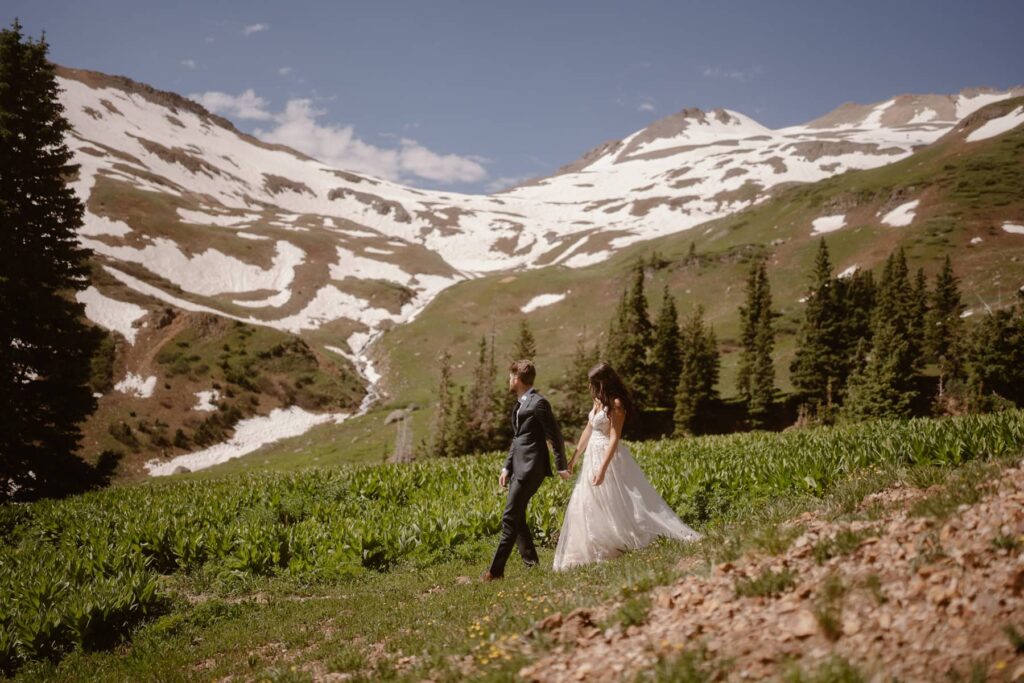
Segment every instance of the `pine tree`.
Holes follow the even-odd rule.
[[[682,366],[678,317],[675,302],[666,283],[663,295],[662,304],[655,327],[650,371],[651,381],[651,401],[656,406],[670,409],[674,408],[674,396]]]
[[[920,302],[928,290],[922,283],[923,271],[919,271],[916,283],[911,285],[903,248],[900,247],[887,258],[878,288],[872,323],[872,337],[869,350],[857,361],[861,364],[851,374],[847,383],[847,395],[843,413],[846,418],[857,419],[872,417],[909,417],[917,392],[914,387],[921,361],[921,338],[925,305]]]
[[[842,411],[844,417],[855,420],[879,417],[909,417],[915,392],[912,387],[914,374],[910,369],[910,343],[890,320],[880,319],[874,332],[872,345],[861,365],[855,368],[849,379],[847,398]],[[862,342],[861,351],[868,346]]]
[[[791,380],[801,402],[816,411],[820,416],[827,415],[841,386],[842,370],[842,312],[839,307],[826,242],[821,238],[816,256],[814,268],[806,301],[804,320],[798,332],[796,354],[790,366]]]
[[[835,280],[837,298],[841,312],[839,343],[840,348],[838,374],[836,380],[839,390],[836,394],[840,402],[844,399],[847,380],[853,369],[854,359],[858,358],[857,348],[861,341],[867,342],[870,347],[873,312],[875,301],[875,286],[872,272],[858,270],[849,277]]]
[[[926,321],[929,310],[929,295],[927,287],[927,280],[923,268],[919,268],[916,273],[914,284],[911,290],[908,326],[908,341],[916,360],[915,367],[921,369],[927,359],[927,352],[928,348],[925,337],[926,329]]]
[[[694,434],[702,431],[700,426],[706,423],[713,403],[718,397],[714,387],[718,380],[720,364],[716,338],[713,329],[706,328],[703,319],[703,307],[698,305],[691,316],[683,322],[681,333],[682,363],[679,381],[676,387],[674,421],[677,434]]]
[[[562,399],[555,408],[556,416],[566,435],[572,433],[577,425],[583,426],[592,404],[592,399],[589,389],[588,375],[590,368],[598,363],[600,356],[599,345],[595,344],[589,351],[584,343],[587,336],[585,327],[583,332],[578,338],[572,362],[563,375],[553,386],[561,392]]]
[[[496,376],[493,347],[493,334],[489,345],[487,337],[481,337],[478,349],[478,357],[468,395],[468,413],[466,427],[469,441],[474,445],[474,450],[483,451],[498,447],[497,439],[498,415],[501,408],[495,386]]]
[[[48,43],[24,38],[18,21],[0,33],[0,321],[0,392],[0,501],[16,489],[18,498],[27,499],[45,495],[62,495],[97,483],[92,469],[75,456],[82,435],[78,426],[96,407],[88,384],[91,359],[102,337],[84,323],[84,306],[74,299],[74,292],[87,287],[89,251],[79,247],[76,233],[82,224],[83,206],[66,181],[77,170],[64,139],[72,128],[64,118],[53,64],[47,60]]]
[[[535,360],[537,352],[535,339],[526,318],[520,319],[519,332],[512,360]]]
[[[446,348],[440,356],[440,376],[436,404],[437,408],[433,438],[430,450],[430,454],[435,457],[444,457],[449,454],[450,446],[450,435],[449,431],[452,424],[452,415],[454,408],[453,386],[451,370],[451,355]]]
[[[478,442],[474,442],[470,421],[470,411],[466,397],[466,391],[460,386],[455,392],[450,419],[446,431],[445,456],[450,457],[459,457],[478,451]]]
[[[749,413],[755,425],[762,424],[775,398],[774,371],[772,352],[774,348],[773,313],[771,309],[771,296],[765,261],[760,258],[753,263],[747,282],[746,304],[740,307],[741,333],[741,352],[737,380],[738,392],[747,404]]]
[[[925,338],[929,356],[939,364],[940,376],[940,392],[943,382],[948,378],[961,377],[963,373],[962,352],[963,340],[963,322],[961,315],[965,307],[962,302],[958,286],[958,280],[954,275],[950,259],[947,254],[942,270],[937,274],[930,307],[926,320],[926,331]]]
[[[631,390],[637,408],[644,408],[650,385],[648,360],[647,356],[651,347],[653,330],[648,316],[646,296],[644,290],[644,267],[642,259],[638,259],[634,267],[631,286],[624,292],[615,317],[610,326],[608,349],[608,361]]]
[[[976,323],[969,340],[965,366],[973,409],[986,411],[1000,408],[1010,401],[1018,407],[1024,406],[1024,293],[1018,291],[1018,300],[1014,306],[989,312]]]

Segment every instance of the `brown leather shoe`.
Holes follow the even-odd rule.
[[[498,576],[492,575],[489,570],[484,572],[481,576],[481,581],[485,582],[489,582],[503,578],[502,576]]]

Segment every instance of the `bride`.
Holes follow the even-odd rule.
[[[588,372],[589,386],[595,402],[568,468],[572,472],[577,457],[583,454],[581,472],[570,498],[555,553],[553,568],[557,571],[578,565],[610,559],[627,550],[643,547],[659,536],[696,541],[702,537],[680,519],[650,484],[620,437],[626,417],[634,410],[628,391],[612,367],[600,362]]]

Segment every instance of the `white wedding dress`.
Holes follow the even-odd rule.
[[[610,559],[627,550],[641,548],[660,536],[684,540],[698,540],[702,536],[683,522],[651,485],[624,443],[619,441],[601,485],[595,487],[591,478],[598,472],[609,445],[610,419],[606,411],[592,409],[588,417],[592,432],[584,453],[579,475],[566,510],[555,553],[553,568],[557,571],[584,564]]]

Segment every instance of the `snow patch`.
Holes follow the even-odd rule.
[[[837,230],[845,226],[845,214],[838,214],[819,217],[812,222],[812,231],[810,235],[823,234]]]
[[[177,210],[178,215],[183,221],[188,223],[209,226],[229,227],[252,221],[261,218],[260,214],[231,215],[229,214],[215,214],[199,211],[184,209],[179,207]]]
[[[291,297],[291,291],[287,289],[265,299],[259,300],[234,300],[235,304],[245,307],[250,308],[279,307],[287,303]]]
[[[1005,115],[988,121],[970,133],[966,138],[966,142],[974,142],[990,138],[1011,130],[1024,123],[1024,105],[1017,108]]]
[[[197,404],[191,410],[198,411],[204,411],[208,412],[217,410],[217,406],[213,403],[220,398],[220,392],[216,389],[210,389],[212,390],[196,392],[195,395],[198,400]]]
[[[105,296],[101,293],[93,285],[76,293],[76,300],[85,305],[85,314],[88,319],[105,328],[119,333],[126,338],[129,344],[134,344],[137,331],[132,325],[135,321],[146,315],[146,309],[132,303],[119,301]]]
[[[183,466],[192,471],[204,469],[250,453],[269,443],[282,439],[301,435],[317,425],[329,422],[340,423],[350,416],[346,413],[330,414],[311,414],[296,405],[286,409],[275,409],[267,416],[260,416],[238,421],[234,436],[228,441],[197,452],[176,457],[166,462],[151,460],[144,465],[152,476],[162,476],[172,474],[176,468]]]
[[[207,296],[228,292],[245,292],[261,289],[282,290],[287,288],[293,280],[295,267],[303,263],[306,252],[286,241],[276,242],[277,253],[269,270],[265,270],[257,265],[249,264],[211,248],[193,256],[186,255],[174,241],[159,236],[152,244],[140,249],[124,246],[112,246],[100,241],[81,239],[83,245],[107,256],[142,265],[152,272],[176,284],[186,291]]]
[[[120,392],[142,398],[147,398],[152,396],[157,379],[156,375],[144,379],[142,376],[129,372],[124,378],[113,387]]]
[[[86,236],[93,236],[106,235],[122,237],[132,232],[132,228],[122,221],[113,220],[109,218],[96,215],[87,210],[83,213],[83,224],[77,231],[79,235]]]
[[[977,244],[982,242],[983,241],[981,237],[977,236],[975,236],[970,240],[970,244]]]
[[[903,204],[888,212],[881,220],[882,223],[893,227],[903,227],[909,225],[913,222],[915,215],[915,211],[919,204],[919,200],[914,200]]]
[[[859,266],[856,264],[850,266],[838,274],[837,278],[841,279],[850,277],[859,270]]]
[[[1002,224],[1002,228],[1005,232],[1019,234],[1024,234],[1024,225],[1014,224],[1009,222],[1005,222]]]
[[[520,309],[522,313],[529,313],[540,308],[555,304],[565,299],[568,292],[558,294],[543,294],[534,297]]]

